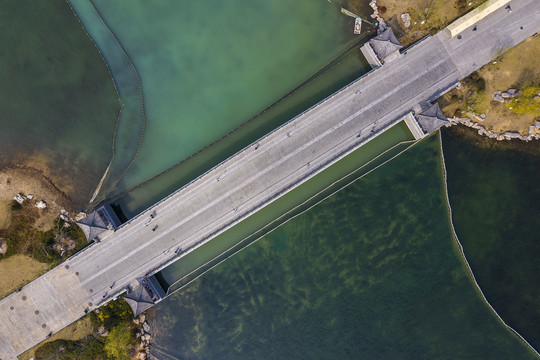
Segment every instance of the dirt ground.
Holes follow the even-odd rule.
[[[10,202],[16,194],[21,193],[25,195],[32,194],[34,199],[30,200],[25,201],[38,201],[42,200],[46,202],[47,208],[40,211],[40,216],[36,221],[35,226],[37,230],[44,231],[50,230],[53,226],[53,222],[60,214],[60,209],[65,209],[69,211],[70,200],[38,171],[30,169],[16,169],[4,170],[0,172],[0,208],[5,205],[6,201]],[[0,209],[0,228],[6,217],[5,210]]]
[[[454,20],[466,12],[486,1],[487,0],[384,0],[378,0],[377,3],[382,18],[389,22],[401,43],[406,47],[411,44],[429,34],[434,34],[445,27]],[[409,13],[411,17],[410,26],[407,30],[401,18],[402,13]],[[395,23],[399,24],[404,33],[400,38],[394,27]],[[395,15],[397,22],[391,20]],[[380,10],[386,7],[386,12]]]
[[[0,299],[1,299],[33,280],[42,274],[46,272],[47,268],[46,264],[41,263],[27,256],[21,255],[14,255],[0,261]]]
[[[9,226],[10,222],[10,207],[11,201],[9,200],[4,199],[0,199],[0,230],[5,229]]]
[[[35,356],[35,352],[39,347],[48,342],[60,339],[67,340],[78,340],[92,334],[93,330],[91,322],[89,317],[87,316],[61,330],[47,339],[31,348],[22,354],[18,356],[18,359],[23,360],[29,360]]]
[[[519,89],[531,85],[540,86],[540,40],[540,36],[534,36],[513,48],[509,50],[491,63],[486,65],[478,71],[478,75],[485,80],[485,91],[478,92],[466,85],[458,90],[454,90],[445,95],[439,102],[445,115],[453,116],[458,108],[465,112],[470,111],[479,115],[485,113],[486,119],[480,122],[486,129],[500,133],[507,131],[515,131],[524,134],[528,134],[529,126],[538,118],[540,114],[516,114],[511,112],[505,104],[492,101],[491,94],[496,91],[505,91],[511,88]]]

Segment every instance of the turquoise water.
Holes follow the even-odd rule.
[[[281,99],[275,104],[262,112],[254,118],[226,136],[206,147],[184,161],[127,192],[121,193],[110,201],[120,206],[128,218],[134,216],[205,172],[276,128],[303,111],[359,77],[366,72],[367,66],[358,47],[354,47],[340,56],[320,73],[304,82],[295,90]]]
[[[337,4],[326,1],[261,1],[232,0],[225,3],[215,0],[204,2],[186,2],[104,1],[98,0],[93,3],[133,63],[141,80],[146,118],[145,134],[136,160],[114,191],[134,186],[181,161],[248,120],[314,73],[344,50],[356,39],[352,33],[353,19],[342,15]],[[69,0],[98,46],[111,44],[110,36],[87,1]],[[130,159],[134,146],[127,146],[119,139],[117,158]],[[111,192],[119,171],[114,169],[104,188],[104,192]],[[138,120],[135,124],[130,140],[139,136]],[[125,133],[131,131],[129,118],[123,124]],[[119,57],[108,62],[125,62],[125,58]]]
[[[279,228],[210,271],[185,288],[156,306],[155,328],[159,330],[154,351],[167,353],[182,359],[517,359],[533,359],[527,348],[499,322],[482,302],[471,281],[451,235],[443,189],[438,136],[432,136],[399,157]]]
[[[539,185],[540,145],[537,141],[526,143],[519,141],[499,142],[480,137],[467,128],[452,128],[443,132],[443,139],[448,175],[450,200],[454,213],[454,225],[476,278],[487,298],[504,320],[530,342],[536,349],[540,349],[540,289],[537,285],[540,278],[540,232],[538,228],[538,219],[540,212],[540,189]]]

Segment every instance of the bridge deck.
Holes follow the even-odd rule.
[[[511,14],[502,9],[479,22],[477,31],[463,31],[461,39],[449,38],[442,32],[409,49],[406,54],[354,82],[328,99],[284,125],[135,218],[130,222],[29,285],[20,292],[11,295],[0,302],[0,352],[3,360],[6,354],[19,354],[40,341],[50,332],[55,332],[84,314],[85,309],[90,310],[122,292],[135,280],[179,258],[175,252],[180,246],[184,251],[180,257],[227,229],[379,134],[421,102],[436,98],[450,86],[491,60],[500,49],[506,49],[517,44],[540,29],[540,3],[536,0],[513,0]],[[155,211],[157,215],[152,219],[149,214]]]

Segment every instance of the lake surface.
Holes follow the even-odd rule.
[[[499,322],[482,302],[471,281],[451,234],[443,187],[438,136],[434,135],[415,146],[404,154],[274,231],[205,274],[190,285],[156,306],[155,328],[159,330],[155,350],[184,359],[437,359],[459,358],[482,359],[533,359],[527,348]]]
[[[114,86],[104,61],[63,0],[40,2],[22,0],[18,1],[2,1],[0,15],[0,107],[2,111],[0,118],[0,170],[5,166],[29,166],[40,170],[73,199],[73,208],[78,209],[86,206],[111,157],[113,134],[120,106]]]
[[[99,48],[108,49],[115,55],[108,59],[114,77],[115,64],[120,63],[137,72],[138,79],[127,84],[130,89],[140,84],[144,98],[144,110],[142,126],[138,115],[133,122],[124,117],[118,132],[127,136],[119,138],[115,164],[103,188],[104,194],[131,188],[180,162],[247,121],[324,67],[357,40],[352,31],[354,19],[341,15],[339,3],[306,0],[292,1],[232,0],[225,3],[219,0],[182,2],[107,1],[69,0],[72,6]],[[140,143],[133,144],[133,139],[140,139],[141,130],[145,132]],[[126,164],[131,166],[124,174]]]
[[[73,190],[80,205],[86,203],[110,163],[98,200],[111,199],[130,217],[369,70],[357,47],[361,37],[352,36],[353,19],[339,14],[340,3],[320,0],[168,2],[68,0],[99,52],[63,1],[53,1],[44,7],[25,0],[2,7],[2,50],[1,65],[3,117],[0,121],[0,162],[43,163],[57,175],[60,187]],[[527,348],[496,320],[473,286],[451,236],[442,183],[438,136],[430,137],[377,170],[369,172],[409,146],[410,133],[401,124],[361,148],[342,161],[164,271],[162,276],[180,290],[156,307],[158,335],[154,350],[188,359],[344,358],[417,359],[458,358],[533,359]],[[492,145],[481,147],[450,132],[443,133],[456,228],[485,294],[506,320],[538,346],[539,293],[532,284],[538,279],[538,237],[533,225],[540,210],[537,186],[538,152],[503,152]]]
[[[476,278],[487,298],[504,320],[530,342],[536,349],[540,349],[540,289],[537,285],[540,278],[540,232],[538,228],[538,219],[540,212],[540,143],[536,141],[525,143],[520,141],[498,142],[477,136],[474,131],[464,128],[453,128],[442,132],[448,175],[450,200],[454,213],[454,225]]]

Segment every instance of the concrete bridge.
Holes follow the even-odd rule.
[[[138,287],[141,280],[159,270],[237,223],[369,141],[404,117],[410,122],[411,111],[422,112],[423,105],[438,97],[461,79],[488,62],[501,52],[517,44],[540,30],[540,2],[536,0],[512,0],[512,13],[502,7],[474,23],[478,30],[469,27],[456,34],[443,32],[423,40],[410,48],[379,59],[382,65],[246,148],[113,231],[108,230],[99,234],[99,240],[19,291],[0,301],[0,360],[11,359],[109,300]],[[418,138],[423,134],[416,128]]]

